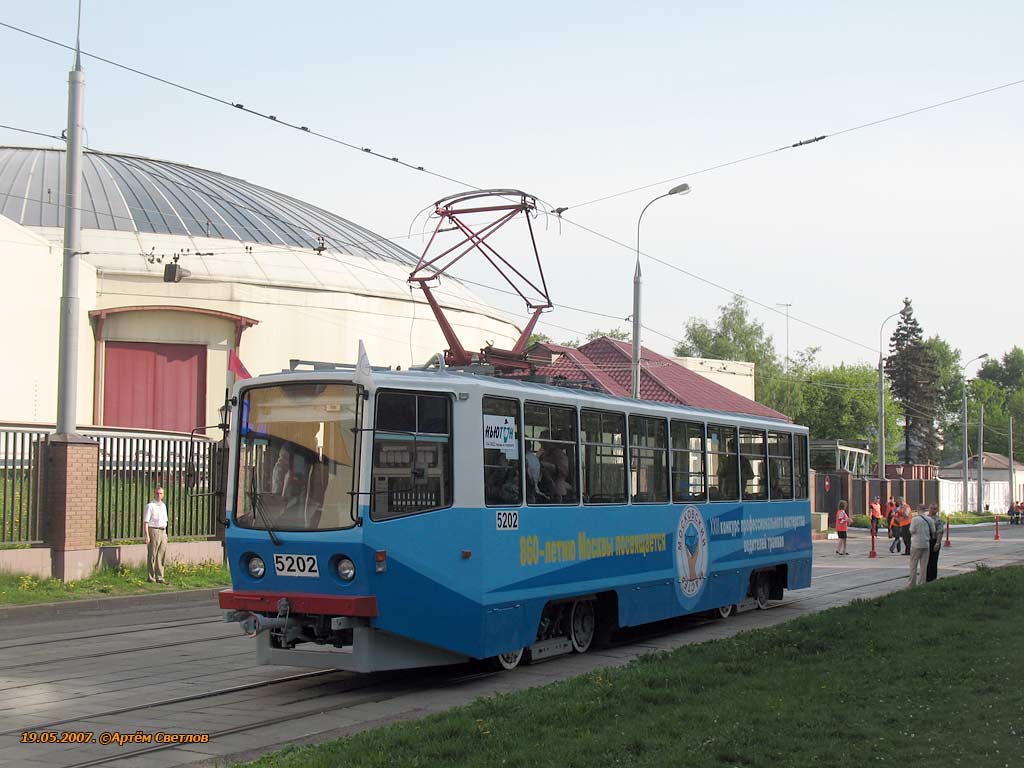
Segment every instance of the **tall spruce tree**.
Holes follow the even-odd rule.
[[[905,298],[898,325],[890,340],[889,349],[890,353],[885,362],[885,370],[891,383],[893,398],[903,407],[905,423],[904,431],[905,445],[899,456],[903,462],[922,464],[931,463],[938,458],[939,438],[936,421],[940,414],[941,398],[937,361],[934,350],[924,343],[922,329],[914,316],[910,298]]]

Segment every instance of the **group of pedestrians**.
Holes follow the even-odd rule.
[[[945,525],[938,516],[938,504],[930,504],[927,513],[919,512],[916,516],[902,497],[894,499],[891,495],[886,505],[885,523],[891,542],[889,552],[910,557],[909,587],[937,579],[937,565]],[[838,536],[837,555],[848,555],[847,546],[848,531],[851,520],[846,500],[840,500],[836,516],[836,529]],[[883,518],[880,497],[875,497],[870,506],[870,522],[872,535],[876,535]]]

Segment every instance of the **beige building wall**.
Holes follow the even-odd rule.
[[[754,363],[690,357],[675,357],[671,358],[684,367],[699,374],[728,389],[751,400],[755,400],[755,380],[754,375],[755,367]]]
[[[6,332],[4,347],[8,375],[0,377],[0,420],[52,423],[56,420],[60,300],[62,292],[62,249],[0,215],[0,257],[4,277],[0,284],[0,321]],[[88,312],[95,307],[96,287],[96,269],[80,259],[79,285],[80,305],[79,327],[77,415],[79,424],[88,425],[92,420],[93,347]]]

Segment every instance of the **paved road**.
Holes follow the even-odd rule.
[[[790,593],[768,611],[748,611],[723,622],[692,618],[641,633],[625,642],[585,655],[571,655],[509,673],[492,674],[475,665],[428,672],[366,676],[289,667],[253,667],[253,644],[233,625],[221,624],[215,602],[205,593],[170,604],[155,600],[118,609],[116,601],[99,607],[68,609],[50,617],[7,611],[0,656],[0,766],[57,767],[108,765],[118,768],[219,764],[253,757],[286,744],[322,741],[397,720],[415,718],[469,702],[481,696],[540,685],[606,666],[623,665],[640,654],[719,638],[847,603],[854,598],[880,595],[905,587],[908,558],[887,553],[888,541],[879,539],[879,557],[868,559],[869,539],[854,532],[847,557],[834,555],[834,541],[816,541],[812,588]],[[939,576],[946,577],[973,570],[980,561],[993,567],[1024,562],[1024,526],[1002,526],[1002,541],[994,541],[992,527],[954,531],[952,547],[942,550]],[[21,732],[26,730],[54,732],[91,731],[97,739],[102,732],[198,732],[211,734],[208,744],[22,744]]]

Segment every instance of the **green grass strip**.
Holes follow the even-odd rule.
[[[230,585],[230,576],[227,568],[219,563],[208,562],[197,564],[170,561],[165,568],[166,585],[148,583],[146,566],[125,566],[100,568],[87,579],[65,583],[55,579],[39,579],[33,576],[0,572],[0,605],[24,605],[121,595],[132,595],[193,589],[226,587]]]
[[[602,670],[570,680],[512,694],[504,694],[422,720],[397,724],[318,746],[286,749],[255,762],[261,768],[495,766],[579,768],[595,766],[821,768],[876,765],[980,768],[1024,765],[1024,664],[1019,653],[1024,632],[1024,568],[988,569],[797,619],[779,626],[637,659],[624,668]]]

